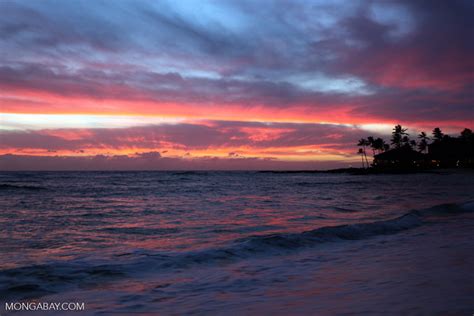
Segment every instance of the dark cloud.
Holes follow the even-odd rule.
[[[180,74],[174,73],[161,74],[149,72],[126,71],[116,72],[95,70],[72,72],[63,67],[50,68],[34,64],[20,64],[0,67],[0,87],[11,90],[46,92],[58,95],[74,97],[101,99],[116,99],[129,101],[138,100],[144,100],[160,102],[194,102],[232,104],[266,104],[270,106],[283,107],[295,102],[300,103],[332,103],[345,97],[335,95],[331,97],[322,93],[302,92],[292,85],[284,82],[258,81],[249,82],[244,80],[226,79],[219,80],[199,78],[183,78]]]
[[[34,89],[61,95],[72,96],[182,102],[232,103],[286,107],[303,104],[322,109],[348,103],[346,97],[357,98],[348,102],[364,104],[358,110],[365,110],[367,104],[374,108],[374,112],[397,112],[397,107],[382,111],[376,109],[387,107],[386,97],[398,98],[392,93],[385,94],[385,88],[418,91],[446,90],[451,99],[456,99],[472,90],[474,68],[472,39],[474,35],[473,6],[471,1],[419,1],[345,4],[345,9],[323,2],[293,4],[285,2],[222,2],[220,14],[198,16],[164,1],[155,6],[142,2],[123,2],[106,8],[102,3],[79,2],[63,3],[49,2],[35,3],[18,1],[2,3],[5,18],[0,24],[0,31],[5,39],[1,45],[6,57],[0,72],[0,83],[4,89]],[[329,79],[319,81],[314,88],[323,88],[344,75],[366,80],[374,94],[358,100],[355,90],[342,97],[339,93],[316,93],[297,86],[289,78],[298,73],[308,79],[319,74],[326,74]],[[418,106],[425,113],[425,103],[434,102],[428,92],[418,99],[419,105],[410,104],[400,111],[409,119],[413,116],[417,119]],[[220,74],[220,78],[200,78],[199,71]],[[439,119],[454,105],[444,103]],[[141,63],[142,58],[161,66],[150,69],[150,63]],[[108,60],[102,70],[95,67],[101,60]],[[404,27],[408,29],[397,36],[390,35]],[[472,104],[472,94],[463,104]],[[384,22],[383,14],[391,18]]]
[[[117,149],[126,149],[138,146],[142,148],[173,148],[185,150],[200,150],[212,148],[236,148],[244,146],[249,148],[262,149],[270,147],[281,148],[304,146],[330,145],[336,143],[352,151],[355,140],[368,133],[355,127],[326,124],[309,124],[277,123],[269,124],[253,122],[239,122],[211,121],[206,124],[192,124],[188,123],[153,125],[143,127],[95,129],[66,129],[27,131],[4,131],[0,133],[1,141],[0,148],[55,150],[82,150],[90,148]],[[160,152],[154,152],[153,155],[158,156]],[[144,158],[149,158],[151,154],[147,154]]]
[[[474,10],[473,1],[393,1],[385,3],[390,7],[396,5],[404,10],[406,16],[410,16],[411,23],[401,20],[405,24],[412,24],[406,33],[394,39],[390,34],[394,29],[393,25],[387,24],[383,25],[370,18],[367,10],[359,15],[341,21],[341,26],[347,30],[350,39],[361,44],[352,47],[346,46],[344,56],[336,63],[329,65],[329,69],[335,73],[346,72],[353,74],[375,84],[386,86],[402,87],[408,89],[450,90],[465,91],[471,88],[474,80],[474,62],[471,57],[474,53],[474,21],[472,17]],[[341,46],[336,48],[341,51]]]

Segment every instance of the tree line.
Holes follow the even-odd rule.
[[[370,136],[366,138],[361,138],[356,145],[360,148],[357,153],[361,156],[363,168],[369,168],[370,166],[367,156],[367,150],[371,149],[373,156],[380,153],[399,148],[406,147],[424,154],[428,154],[428,149],[431,144],[436,144],[442,146],[446,144],[452,143],[453,140],[459,140],[464,142],[468,146],[472,147],[474,143],[474,135],[471,129],[465,128],[458,137],[452,137],[443,133],[439,126],[433,129],[430,137],[423,131],[419,133],[415,139],[411,139],[409,134],[407,133],[407,129],[398,124],[393,128],[391,136],[390,143],[386,143],[383,138]]]

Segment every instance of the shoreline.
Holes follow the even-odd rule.
[[[274,173],[278,174],[301,173],[313,173],[332,174],[336,174],[345,173],[353,175],[364,175],[387,174],[418,174],[423,173],[434,174],[457,173],[474,173],[474,168],[450,168],[428,169],[393,169],[371,168],[336,168],[338,169],[320,170],[267,170],[257,171],[260,173]]]

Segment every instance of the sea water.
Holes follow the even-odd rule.
[[[444,171],[405,175],[359,175],[312,173],[212,172],[3,172],[0,176],[0,302],[85,302],[85,314],[131,313],[156,314],[282,314],[326,315],[341,314],[472,314],[474,310],[474,241],[474,177],[472,172]]]

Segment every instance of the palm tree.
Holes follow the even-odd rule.
[[[428,142],[429,138],[425,132],[421,132],[418,136],[418,137],[420,140],[418,144],[418,148],[419,152],[426,152],[428,147]]]
[[[367,139],[367,141],[369,145],[372,149],[373,153],[373,156],[375,156],[375,141],[374,137],[370,136]]]
[[[358,143],[357,145],[361,147],[363,156],[364,156],[367,166],[368,169],[369,165],[369,164],[366,153],[366,147],[370,145],[370,144],[369,140],[362,138],[361,138]]]
[[[385,141],[381,138],[379,137],[375,139],[374,138],[372,145],[371,145],[374,151],[374,156],[376,151],[379,153],[383,152],[385,148],[384,148],[386,144],[385,145]]]
[[[361,154],[362,168],[365,168],[364,159],[364,153],[362,148],[359,148],[358,153],[360,156]]]
[[[410,146],[410,142],[411,142],[408,136],[403,136],[402,138],[402,142],[404,146]]]
[[[409,144],[412,149],[416,149],[417,145],[417,144],[416,140],[411,140],[410,139]]]
[[[401,128],[403,127],[399,124],[395,126],[392,132],[392,136],[391,143],[392,144],[396,147],[394,148],[400,148],[402,145],[404,138],[404,137],[408,138],[409,133],[406,133],[407,129]]]
[[[434,131],[432,133],[435,141],[441,141],[443,139],[444,135],[439,127],[436,127],[436,128],[432,130]]]

